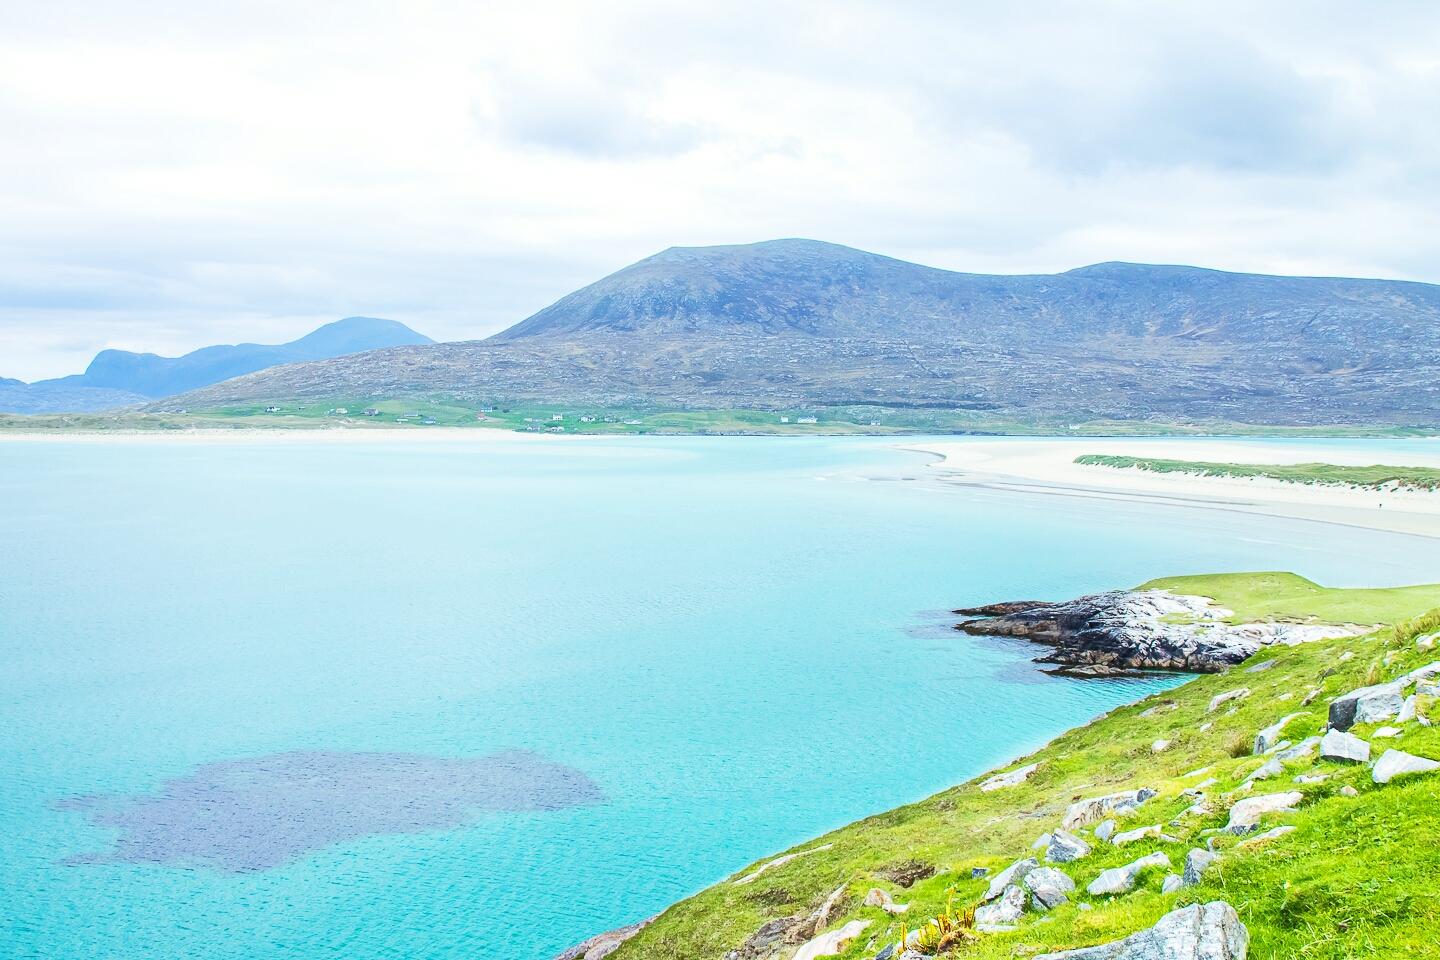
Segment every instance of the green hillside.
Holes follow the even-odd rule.
[[[1225,900],[1236,910],[1251,935],[1250,957],[1307,960],[1436,956],[1440,901],[1440,774],[1406,776],[1380,786],[1366,766],[1316,760],[1313,755],[1286,763],[1282,774],[1240,788],[1265,759],[1251,754],[1257,732],[1287,715],[1300,713],[1282,731],[1294,743],[1320,732],[1329,699],[1440,659],[1440,652],[1417,645],[1416,638],[1440,629],[1440,611],[1362,636],[1266,650],[1225,674],[1203,675],[1176,689],[1111,712],[1009,766],[1040,764],[1027,782],[985,793],[977,786],[990,774],[903,808],[866,819],[792,849],[804,855],[770,868],[746,884],[733,882],[772,858],[676,905],[614,954],[616,960],[715,960],[738,948],[766,921],[810,913],[843,886],[825,929],[868,920],[868,928],[839,957],[871,957],[902,934],[946,913],[962,918],[977,903],[995,874],[1022,857],[1038,856],[1043,864],[1062,868],[1077,883],[1070,902],[1043,914],[1026,912],[1014,931],[974,934],[946,954],[994,960],[1118,940],[1157,921],[1176,907]],[[1146,584],[1201,590],[1245,614],[1382,623],[1433,599],[1440,586],[1385,591],[1332,591],[1288,574],[1179,578]],[[1040,835],[1059,827],[1068,805],[1082,799],[1146,786],[1159,792],[1128,815],[1117,818],[1119,831],[1158,824],[1175,842],[1153,837],[1118,847],[1097,840],[1087,827],[1076,830],[1094,849],[1088,856],[1071,863],[1044,864],[1044,850],[1031,850]],[[1161,893],[1164,869],[1141,872],[1134,892],[1092,897],[1084,889],[1103,870],[1157,851],[1165,853],[1178,874],[1188,851],[1212,839],[1221,858],[1197,885]],[[1296,790],[1304,797],[1293,812],[1263,818],[1260,829],[1293,825],[1295,831],[1257,844],[1221,831],[1232,803],[1244,797]],[[1417,697],[1420,719],[1400,724],[1399,736],[1375,739],[1375,725],[1357,725],[1352,732],[1373,740],[1375,756],[1389,748],[1440,759],[1440,729],[1428,726],[1426,711],[1440,712],[1429,696]],[[861,901],[873,887],[911,906],[898,918]],[[1194,800],[1182,792],[1215,777],[1205,789],[1210,813],[1181,816]],[[1244,687],[1251,693],[1210,710],[1212,697]],[[916,749],[947,750],[912,730]],[[935,872],[904,888],[905,874]],[[1324,778],[1299,784],[1292,778],[1303,773]],[[990,877],[972,877],[972,868],[988,868]]]

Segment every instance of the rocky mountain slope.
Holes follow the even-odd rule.
[[[1280,424],[1377,422],[1426,424],[1440,421],[1440,287],[1420,283],[1249,275],[1186,267],[1109,263],[1053,275],[988,276],[935,269],[813,240],[783,240],[749,245],[666,250],[583,288],[489,340],[383,351],[247,376],[184,398],[190,407],[324,397],[381,398],[401,393],[436,394],[479,404],[506,400],[615,406],[641,404],[711,408],[783,408],[864,404],[1000,412],[1024,417],[1210,419]]]
[[[1346,960],[1433,956],[1440,911],[1433,884],[1440,860],[1433,838],[1440,822],[1440,682],[1440,609],[1369,633],[1266,646],[1248,660],[1113,712],[994,772],[915,804],[869,818],[747,867],[654,918],[596,937],[566,958],[780,960],[911,960],[940,955],[985,960],[1031,956],[1055,960],[1237,960],[1247,957]],[[1240,610],[1256,603],[1255,585],[1278,578],[1265,574],[1167,580],[1176,597],[1202,585],[1224,606]],[[1370,603],[1376,620],[1392,612],[1378,592],[1317,589],[1315,609]],[[912,738],[917,749],[947,749],[912,730],[881,733]],[[1287,599],[1284,613],[1297,621],[1311,620],[1307,604]]]
[[[97,354],[83,374],[25,384],[14,380],[0,381],[0,411],[29,413],[93,411],[134,404],[204,387],[241,375],[288,363],[328,359],[385,347],[433,343],[400,322],[366,317],[350,317],[325,325],[294,341],[278,345],[246,344],[208,346],[176,358],[108,349]]]

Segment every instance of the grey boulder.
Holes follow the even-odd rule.
[[[1365,763],[1369,761],[1370,753],[1370,743],[1351,734],[1332,729],[1322,737],[1320,745],[1320,759],[1326,760]]]
[[[1431,772],[1440,769],[1440,762],[1427,758],[1416,756],[1399,750],[1391,749],[1385,752],[1376,763],[1372,771],[1372,778],[1376,784],[1385,784],[1400,775]]]
[[[1086,888],[1091,895],[1102,895],[1123,893],[1133,889],[1138,875],[1148,867],[1157,866],[1169,868],[1171,864],[1169,859],[1163,852],[1156,852],[1125,865],[1103,871]]]
[[[1219,859],[1219,855],[1201,848],[1193,848],[1187,853],[1184,865],[1183,878],[1185,885],[1190,886],[1197,885],[1205,872]]]
[[[1096,946],[1041,955],[1034,960],[1244,960],[1248,951],[1248,932],[1231,906],[1222,900],[1205,904],[1196,904],[1167,913],[1152,927],[1115,942]]]
[[[1090,845],[1078,837],[1065,831],[1056,829],[1051,835],[1050,840],[1046,853],[1046,860],[1053,863],[1061,863],[1072,862],[1090,854],[1091,849]]]
[[[1029,890],[1036,908],[1042,910],[1049,910],[1069,900],[1069,893],[1074,890],[1075,884],[1067,874],[1053,867],[1042,867],[1029,872],[1023,881],[1025,888]]]

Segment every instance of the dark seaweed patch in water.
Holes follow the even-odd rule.
[[[96,824],[120,831],[113,850],[74,856],[67,863],[126,862],[205,868],[232,873],[265,870],[286,864],[319,849],[370,835],[405,834],[460,828],[493,811],[545,811],[601,802],[603,794],[585,773],[525,751],[506,751],[479,758],[447,758],[398,753],[299,751],[200,765],[192,775],[165,781],[156,794],[80,796],[57,801],[56,808],[81,812]]]

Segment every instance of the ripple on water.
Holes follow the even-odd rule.
[[[166,780],[154,794],[94,794],[57,800],[57,809],[80,812],[97,825],[120,831],[112,850],[80,854],[64,861],[72,864],[121,862],[204,868],[227,873],[253,872],[281,866],[320,849],[370,835],[409,834],[463,827],[492,811],[548,811],[602,802],[602,790],[584,773],[527,751],[513,750],[472,758],[377,752],[297,751],[204,764],[187,776]]]

